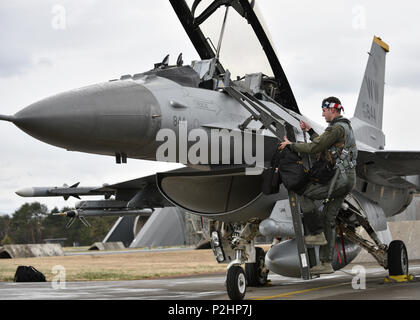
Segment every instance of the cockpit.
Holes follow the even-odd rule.
[[[136,79],[150,75],[154,75],[172,80],[183,86],[193,87],[211,90],[221,90],[233,83],[237,86],[247,91],[258,99],[264,100],[268,97],[273,100],[296,113],[300,113],[292,91],[269,38],[269,34],[264,27],[255,1],[243,0],[169,0],[201,59],[193,62],[189,65],[184,65],[181,53],[178,57],[175,64],[170,64],[170,56],[165,56],[162,61],[155,64],[152,70],[132,76],[127,74],[120,79]]]

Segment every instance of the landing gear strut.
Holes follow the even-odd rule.
[[[347,210],[354,213],[358,222],[365,230],[373,241],[368,241],[355,232],[354,228],[349,227],[344,218],[337,217],[338,224],[344,231],[344,235],[350,240],[359,245],[370,253],[377,261],[381,266],[388,270],[390,276],[408,275],[409,269],[409,261],[406,247],[403,241],[399,240],[395,240],[390,243],[389,246],[381,242],[377,234],[370,224],[368,220],[364,214],[350,203],[348,203],[345,208]]]
[[[245,263],[245,273],[248,281],[248,285],[254,287],[260,287],[264,286],[267,282],[268,275],[268,271],[265,265],[265,253],[262,248],[256,247],[256,259],[255,263]]]
[[[267,281],[268,270],[265,266],[265,253],[263,249],[254,247],[254,239],[258,231],[258,222],[251,222],[244,225],[228,225],[223,223],[218,225],[214,224],[212,227],[211,238],[211,245],[216,258],[219,263],[228,263],[226,281],[227,292],[230,299],[235,300],[241,300],[245,297],[247,285],[256,287],[265,285]],[[245,264],[245,270],[241,265]]]

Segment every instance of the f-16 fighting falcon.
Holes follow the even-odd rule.
[[[49,144],[69,150],[115,157],[117,163],[125,163],[128,158],[183,163],[185,168],[100,187],[26,188],[17,192],[24,197],[104,195],[105,199],[100,201],[81,201],[68,216],[147,214],[156,208],[176,206],[191,213],[211,219],[211,245],[218,263],[227,263],[226,282],[230,299],[244,299],[247,286],[264,286],[269,271],[285,276],[311,279],[310,268],[319,264],[319,246],[305,245],[305,227],[302,223],[300,205],[295,193],[281,185],[279,193],[267,194],[262,192],[263,170],[269,167],[273,153],[284,136],[293,143],[306,142],[309,136],[300,126],[301,121],[310,124],[314,132],[321,135],[323,128],[301,114],[291,87],[256,11],[254,1],[242,0],[216,0],[204,7],[202,1],[171,0],[169,1],[201,59],[185,66],[180,55],[176,64],[170,66],[168,57],[148,71],[58,94],[33,104],[11,116],[1,115],[0,120],[8,121],[35,138]],[[372,45],[355,112],[351,120],[358,152],[355,189],[345,198],[336,218],[335,249],[331,266],[336,271],[350,263],[363,248],[373,255],[377,262],[392,275],[408,274],[408,260],[406,247],[402,241],[391,239],[385,219],[403,211],[412,201],[413,194],[420,189],[417,183],[420,164],[418,152],[385,151],[385,138],[382,128],[385,69],[385,59],[390,47],[375,35]],[[270,75],[257,70],[233,79],[228,65],[222,63],[223,37],[230,19],[236,19],[253,32],[269,65]],[[223,17],[217,46],[210,42],[206,33],[216,14]],[[255,246],[255,238],[260,235],[289,239],[272,246],[267,252]],[[304,156],[303,161],[307,167],[315,160]],[[362,238],[360,229],[365,229],[370,238]],[[405,176],[415,176],[411,181]]]

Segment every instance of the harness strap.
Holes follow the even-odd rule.
[[[343,174],[346,170],[355,168],[357,163],[355,158],[357,157],[357,148],[355,143],[347,146],[345,145],[349,142],[354,142],[354,136],[350,136],[349,129],[351,129],[350,125],[346,123],[346,124],[338,122],[339,125],[342,126],[345,131],[345,135],[344,140],[334,144],[334,145],[329,148],[330,159],[329,160],[334,166],[335,168],[339,168]],[[351,141],[347,141],[348,134],[350,139]]]

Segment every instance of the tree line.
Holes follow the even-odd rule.
[[[96,242],[102,241],[106,235],[118,218],[119,217],[97,217],[87,218],[92,227],[86,227],[78,218],[69,229],[65,228],[70,218],[52,215],[56,213],[72,210],[72,208],[65,207],[60,210],[57,207],[49,211],[46,205],[37,202],[25,203],[10,216],[6,215],[0,217],[0,245],[13,244],[40,244],[45,243],[44,239],[66,238],[64,245],[69,246],[76,244],[82,246],[88,246]]]

